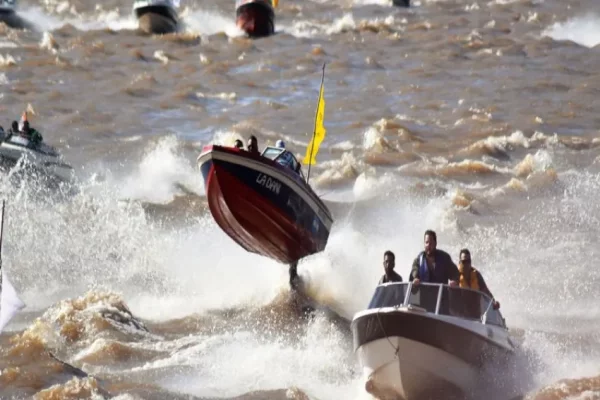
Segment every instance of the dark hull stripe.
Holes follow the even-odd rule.
[[[481,367],[487,359],[509,356],[511,353],[491,340],[462,327],[441,321],[427,316],[409,312],[398,311],[392,312],[367,314],[354,320],[351,326],[354,342],[354,349],[373,341],[387,337],[392,337],[396,336],[419,342],[436,348],[463,360],[468,363],[477,367]],[[487,327],[491,330],[499,328]]]

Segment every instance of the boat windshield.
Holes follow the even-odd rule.
[[[266,158],[273,160],[275,160],[279,155],[285,151],[285,149],[275,147],[271,147],[269,146],[264,149],[261,155]]]
[[[275,147],[266,147],[263,151],[261,155],[266,158],[270,159],[294,171],[303,177],[300,164],[292,153],[284,149]]]
[[[9,142],[8,143],[21,145],[23,146],[27,146],[30,144],[30,140],[28,138],[18,135],[13,135],[5,141]]]
[[[425,283],[415,286],[408,283],[388,283],[379,285],[376,289],[368,308],[393,307],[415,307],[426,312],[468,319],[480,320],[485,323],[501,326],[505,326],[504,321],[499,311],[492,308],[492,299],[483,292],[466,288],[453,288],[448,285]]]
[[[370,309],[384,307],[398,307],[404,305],[408,284],[385,283],[387,284],[382,284],[377,287],[368,307]]]

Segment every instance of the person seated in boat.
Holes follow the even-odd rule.
[[[236,139],[234,143],[234,147],[239,149],[243,150],[243,142],[241,140],[237,139]]]
[[[465,248],[460,251],[459,258],[459,286],[463,288],[469,288],[481,291],[493,299],[495,298],[489,289],[481,273],[472,266],[470,251]],[[498,309],[501,305],[495,300],[493,300],[493,308]]]
[[[39,145],[43,140],[43,138],[41,134],[35,129],[30,127],[29,122],[27,120],[23,122],[22,132],[21,130],[22,137],[23,136],[29,139],[32,146],[35,147]]]
[[[251,153],[251,154],[260,155],[258,148],[257,138],[253,135],[251,135],[247,143],[247,151]]]
[[[6,141],[10,140],[11,137],[15,134],[20,134],[19,130],[18,123],[15,119],[11,124],[11,128],[7,131],[5,136],[4,139]]]
[[[275,147],[279,148],[284,150],[281,154],[277,157],[276,162],[284,166],[294,169],[294,159],[291,153],[285,150],[285,142],[282,140],[278,140]]]
[[[377,284],[381,284],[391,282],[403,282],[402,276],[394,271],[395,265],[395,255],[392,251],[388,250],[384,253],[383,265],[385,273]]]
[[[412,270],[409,279],[415,286],[422,282],[446,284],[454,287],[458,286],[459,274],[458,268],[448,253],[444,251],[437,249],[437,237],[435,232],[431,230],[427,230],[424,235],[424,251],[420,253],[414,261],[412,266]]]
[[[286,150],[281,155],[277,157],[276,162],[284,166],[289,168],[294,171],[298,174],[300,174],[300,170],[301,166],[292,154],[292,153]],[[283,140],[279,140],[275,143],[277,148],[285,149],[285,143]]]

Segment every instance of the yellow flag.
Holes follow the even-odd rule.
[[[272,4],[274,8],[275,6],[275,9],[278,5],[278,1],[280,0],[272,0]]]
[[[324,112],[325,108],[324,89],[324,76],[325,64],[323,67],[323,76],[321,84],[315,122],[315,128],[313,136],[307,148],[307,151],[303,163],[312,165],[316,165],[316,155],[322,142],[324,139],[326,134],[326,130],[324,126]]]

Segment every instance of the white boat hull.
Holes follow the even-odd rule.
[[[477,380],[477,370],[460,359],[438,349],[419,342],[399,337],[389,337],[370,342],[360,347],[357,352],[366,382],[365,387],[366,391],[381,399],[424,400],[428,398],[448,398],[453,394],[458,396],[469,392]],[[398,348],[398,355],[394,353]]]
[[[492,307],[492,303],[483,293],[469,289],[451,288],[445,285],[424,283],[417,288],[405,283],[387,283],[378,286],[368,309],[355,314],[351,326],[355,350],[364,374],[366,391],[383,400],[420,400],[479,399],[480,389],[488,391],[486,369],[499,367],[502,371],[514,353],[514,347],[500,313]]]

